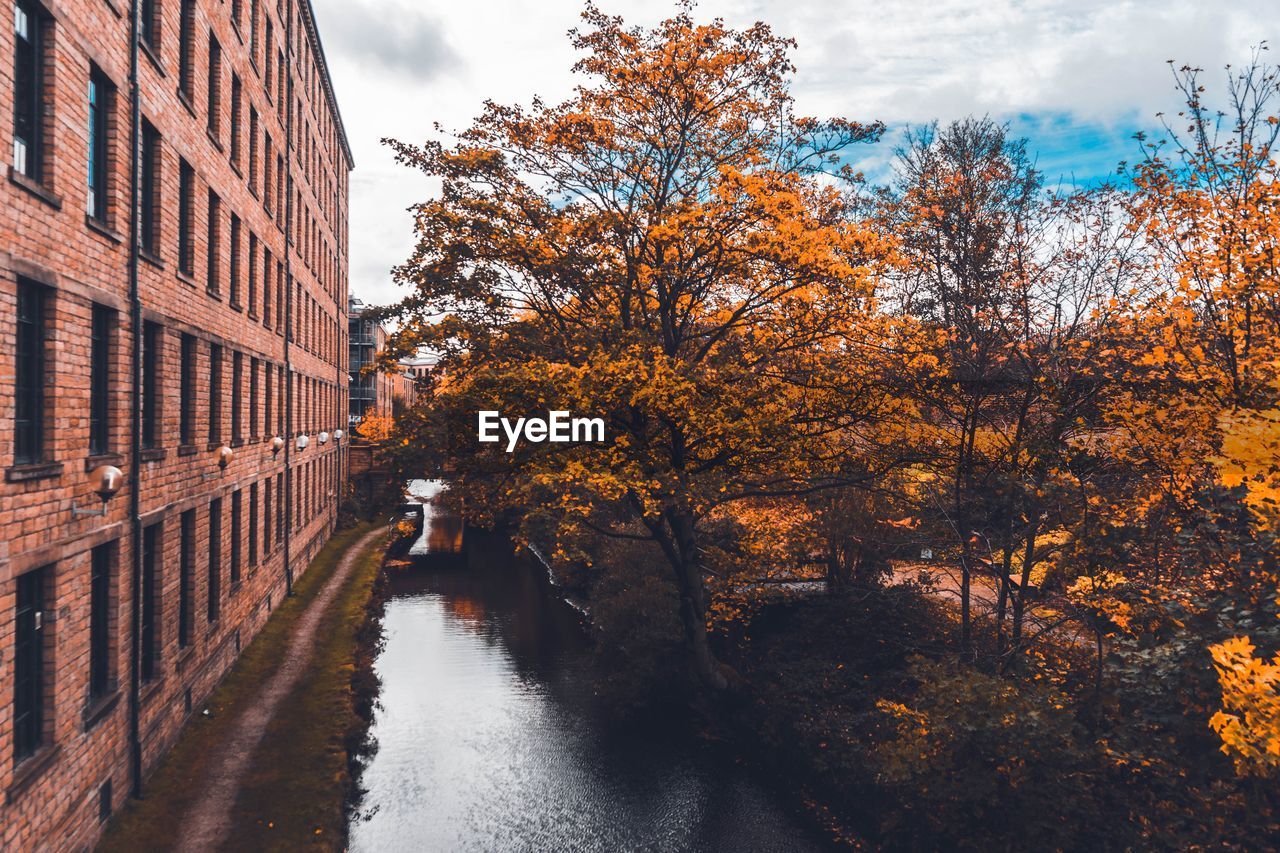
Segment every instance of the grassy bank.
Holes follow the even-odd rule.
[[[235,827],[227,842],[229,849],[292,849],[306,842],[333,849],[343,848],[344,808],[349,786],[347,747],[364,725],[355,710],[352,683],[359,635],[383,557],[381,547],[368,549],[321,622],[311,663],[283,704],[256,754],[233,813]],[[295,596],[285,599],[207,703],[209,716],[195,715],[164,762],[145,787],[145,799],[131,802],[116,818],[100,849],[111,851],[158,850],[169,848],[179,836],[180,823],[200,792],[205,772],[241,714],[256,701],[258,690],[279,666],[298,622],[349,548],[373,527],[366,523],[341,532],[329,541],[294,587]]]

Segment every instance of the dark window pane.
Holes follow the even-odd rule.
[[[43,456],[45,361],[45,289],[36,283],[20,279],[17,291],[15,405],[15,461],[20,464],[40,462]]]
[[[221,554],[221,527],[222,499],[214,499],[210,504],[208,552],[209,556],[208,571],[208,586],[207,617],[209,622],[214,622],[219,618],[220,610]]]
[[[154,49],[158,47],[158,31],[154,0],[139,0],[139,38]]]
[[[140,185],[139,189],[140,203],[139,224],[141,248],[154,257],[157,253],[157,247],[159,238],[158,219],[160,183],[159,179],[160,157],[159,134],[150,124],[143,122],[140,158]]]
[[[193,600],[194,570],[196,549],[195,510],[188,510],[181,515],[181,525],[179,595],[179,614],[178,641],[180,646],[189,646],[192,641],[193,615]]]
[[[230,582],[233,587],[240,582],[241,574],[242,504],[242,492],[238,490],[232,493],[231,520]]]
[[[115,542],[95,547],[91,553],[90,662],[90,695],[95,698],[103,696],[111,689],[110,676],[111,639],[112,631],[110,608]]]
[[[179,85],[181,90],[190,100],[193,90],[194,48],[194,22],[195,4],[194,0],[181,0],[180,27]]]
[[[106,454],[109,450],[110,373],[111,365],[111,336],[114,323],[114,312],[104,306],[94,304],[92,314],[91,350],[90,437],[90,453],[95,455]]]
[[[196,340],[194,336],[183,334],[182,341],[180,376],[180,440],[182,444],[189,445],[195,442],[194,424],[195,392],[195,374]]]
[[[222,349],[220,345],[211,344],[210,349],[209,406],[209,428],[208,439],[211,443],[219,440],[221,435],[222,398]]]
[[[107,136],[109,111],[113,100],[111,83],[96,67],[91,73],[89,87],[89,150],[87,175],[88,185],[87,214],[104,223],[107,218],[108,141]]]
[[[232,386],[231,390],[232,414],[232,441],[239,441],[243,439],[242,421],[243,417],[243,390],[242,386],[243,376],[243,354],[236,351],[233,355]]]
[[[15,762],[32,755],[43,741],[44,717],[44,651],[43,628],[46,567],[20,575],[16,582],[15,643],[13,666],[14,695],[13,736]]]
[[[161,329],[156,323],[144,323],[143,335],[141,405],[140,410],[142,425],[141,436],[143,448],[153,448],[157,446],[158,439],[159,389],[159,350],[161,338]]]
[[[194,273],[194,261],[192,231],[194,212],[194,172],[188,163],[182,161],[180,165],[178,241],[178,269],[184,274],[190,276]]]
[[[154,524],[143,529],[142,558],[142,580],[140,618],[140,676],[145,682],[154,679],[157,673],[157,654],[160,640],[158,627],[159,615],[157,604],[159,585],[159,551],[158,542],[159,524]]]
[[[43,9],[29,0],[17,0],[14,7],[15,54],[14,79],[14,121],[13,166],[15,170],[37,181],[42,179],[42,143],[44,66]]]

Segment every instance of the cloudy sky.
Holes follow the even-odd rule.
[[[1167,59],[1215,70],[1246,61],[1252,47],[1269,38],[1278,45],[1267,57],[1280,62],[1280,13],[1272,0],[893,0],[702,0],[696,15],[743,27],[761,19],[798,41],[794,92],[800,112],[886,122],[890,127],[984,113],[1010,122],[1038,154],[1039,165],[1053,180],[1094,181],[1134,154],[1133,131],[1153,126],[1155,112],[1177,108]],[[566,96],[575,81],[569,71],[575,57],[566,37],[583,6],[575,0],[488,0],[482,3],[434,3],[417,0],[312,0],[356,165],[351,184],[351,291],[368,302],[383,303],[398,298],[388,270],[406,257],[413,242],[407,207],[432,193],[427,179],[395,165],[379,139],[425,140],[438,120],[445,128],[464,129],[485,99],[526,104],[535,93],[552,102]],[[673,11],[660,0],[598,0],[602,9],[636,23],[653,23]],[[868,152],[867,169],[883,162],[890,145]]]

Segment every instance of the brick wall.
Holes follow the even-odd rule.
[[[156,251],[137,260],[142,320],[158,328],[156,441],[132,464],[135,344],[130,301],[130,5],[123,0],[52,0],[34,5],[43,39],[43,174],[34,182],[12,168],[16,41],[8,23],[0,41],[0,266],[0,395],[0,849],[82,849],[98,839],[103,784],[111,782],[110,808],[119,808],[131,786],[130,735],[135,529],[130,500],[136,491],[140,526],[157,525],[156,676],[140,686],[138,717],[144,772],[150,772],[285,593],[285,546],[276,532],[282,474],[291,500],[282,517],[293,572],[300,574],[332,528],[344,474],[338,442],[318,438],[346,425],[347,180],[351,163],[306,2],[200,0],[190,5],[190,94],[181,92],[182,0],[157,0],[154,47],[138,51],[140,115],[159,132]],[[41,633],[44,666],[42,743],[33,755],[16,762],[13,733],[17,578],[43,566],[47,581]],[[22,278],[45,287],[44,453],[38,464],[15,464],[16,299]],[[113,542],[109,641],[112,688],[101,698],[89,698],[91,548]],[[93,66],[115,85],[107,117],[107,204],[102,222],[87,216],[88,86]],[[110,397],[107,453],[89,455],[92,305],[116,311],[107,364]],[[191,643],[178,645],[182,514],[194,513]],[[191,275],[178,271],[180,162],[192,166]],[[210,503],[221,498],[218,619],[207,619]],[[72,511],[102,507],[87,474],[100,463],[121,467],[126,483],[97,516]],[[190,405],[194,439],[182,444],[181,336],[196,340]],[[233,493],[241,492],[241,581],[230,582]],[[242,354],[242,436],[232,436],[234,353]],[[222,348],[218,426],[209,429],[214,406],[210,353],[215,344]],[[209,98],[210,35],[219,44],[217,98]],[[233,124],[233,78],[240,82],[239,124]],[[210,228],[209,191],[218,197],[216,228]],[[225,469],[216,460],[223,443],[235,452]],[[250,566],[250,524],[256,526],[257,560]],[[258,513],[250,519],[250,486],[256,484]],[[238,221],[239,252],[232,253],[233,215]],[[271,452],[273,436],[284,437],[286,450]],[[273,143],[267,184],[266,134]],[[250,139],[251,114],[257,112],[257,138]],[[309,447],[296,449],[299,434],[309,435]],[[257,363],[257,393],[248,388]]]

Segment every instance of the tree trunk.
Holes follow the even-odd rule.
[[[649,523],[672,567],[680,592],[680,616],[697,675],[704,685],[717,692],[727,689],[728,681],[711,649],[706,626],[706,605],[705,588],[693,520],[685,514],[669,510],[665,516],[671,536],[663,535],[656,523]]]
[[[1027,589],[1034,560],[1035,543],[1038,532],[1037,512],[1029,512],[1030,520],[1026,535],[1023,566],[1016,595],[1012,598],[1013,610],[1013,621],[1010,648],[1010,662],[1014,661],[1019,653],[1025,612]]]

